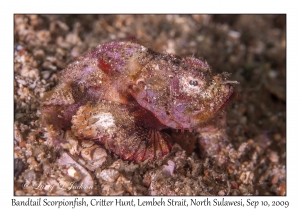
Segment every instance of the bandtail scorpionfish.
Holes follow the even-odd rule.
[[[193,130],[205,125],[214,118],[234,94],[232,83],[237,82],[227,80],[226,74],[212,75],[209,65],[205,62],[192,57],[181,57],[166,53],[162,54],[138,44],[130,42],[109,42],[98,46],[95,50],[81,57],[76,61],[70,64],[61,72],[59,84],[52,90],[46,93],[41,108],[42,118],[50,135],[51,142],[56,146],[63,142],[63,132],[70,129],[78,139],[91,140],[101,143],[109,150],[124,160],[128,160],[136,162],[150,161],[164,157],[172,148],[170,136],[163,130],[168,128],[184,130]]]

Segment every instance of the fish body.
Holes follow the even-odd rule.
[[[170,136],[162,131],[167,128],[186,130],[194,130],[204,126],[216,116],[220,110],[224,107],[234,94],[232,82],[227,80],[226,74],[213,75],[208,64],[202,60],[191,57],[183,58],[175,55],[159,53],[136,43],[128,42],[110,42],[100,45],[94,50],[68,65],[61,73],[59,85],[46,94],[41,107],[42,119],[48,129],[54,146],[62,140],[59,134],[70,129],[78,138],[92,140],[102,143],[108,149],[123,159],[138,162],[147,160],[151,161],[164,156],[169,153],[171,149]]]

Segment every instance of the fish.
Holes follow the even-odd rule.
[[[238,82],[228,80],[228,73],[213,74],[207,62],[193,57],[182,57],[172,54],[155,52],[154,50],[133,42],[114,41],[102,44],[70,64],[60,72],[58,85],[52,90],[46,93],[41,104],[41,119],[48,133],[48,137],[54,146],[59,146],[64,140],[63,133],[70,129],[77,138],[97,142],[122,159],[135,162],[153,161],[165,157],[172,149],[171,137],[165,129],[188,130],[195,130],[206,125],[214,119],[235,95],[233,85]]]

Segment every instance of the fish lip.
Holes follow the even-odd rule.
[[[236,99],[237,94],[234,90],[233,86],[228,84],[229,88],[229,92],[224,98],[223,96],[224,102],[225,103],[221,103],[223,104],[215,111],[217,112],[222,109],[226,107],[235,97]]]
[[[228,88],[228,92],[221,97],[221,100],[222,102],[218,104],[215,108],[210,114],[211,115],[207,120],[207,122],[212,119],[221,111],[237,96],[236,92],[234,90],[233,86],[230,84],[226,84],[227,88]],[[199,115],[202,115],[203,112],[205,112],[205,108],[195,108],[193,111],[192,118],[194,117],[197,119],[198,114]],[[199,123],[197,122],[196,121],[198,120],[196,120],[194,124],[190,127],[193,129],[199,127]],[[212,102],[213,104],[213,101]]]
[[[232,85],[228,83],[224,84],[221,85],[225,86],[228,90],[227,93],[222,96],[221,99],[222,103],[219,103],[219,105],[216,109],[216,113],[221,107],[228,105],[226,104],[231,101],[231,100],[237,96],[237,94],[236,94]],[[194,107],[193,109],[193,113],[196,114],[197,114],[203,111],[203,107]],[[214,100],[215,99],[212,99],[212,103]]]
[[[223,84],[239,84],[239,82],[237,81],[226,80],[228,81],[224,81]]]

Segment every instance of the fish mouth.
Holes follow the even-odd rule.
[[[220,99],[220,102],[218,106],[216,106],[215,111],[216,113],[225,108],[237,95],[233,88],[232,84],[238,84],[238,82],[234,81],[224,81],[221,86],[223,86],[222,89],[225,90],[224,93],[224,95],[220,96],[219,101]]]
[[[199,104],[215,104],[214,108],[213,109],[214,111],[212,112],[216,112],[226,106],[231,100],[237,96],[232,85],[230,84],[239,84],[235,81],[226,81],[223,83],[214,84],[211,90],[208,91],[211,93],[209,97],[203,98],[200,99]],[[204,111],[203,109],[207,109],[207,107],[199,106],[201,107],[194,107],[194,111],[198,113]],[[209,110],[204,110],[207,111]]]
[[[223,104],[219,107],[218,111],[224,109],[233,99],[238,97],[238,95],[234,90],[232,86],[230,86],[230,93],[225,97],[223,98],[225,99]]]
[[[226,84],[219,85],[219,89],[222,85],[221,89],[225,91],[219,95],[217,96],[219,97],[213,97],[208,100],[203,102],[205,105],[201,107],[194,107],[193,113],[190,117],[192,124],[191,122],[191,127],[194,128],[201,126],[201,124],[204,124],[208,122],[216,116],[224,109],[225,109],[232,100],[237,97],[237,95],[234,90],[233,86],[230,84],[226,83]]]

